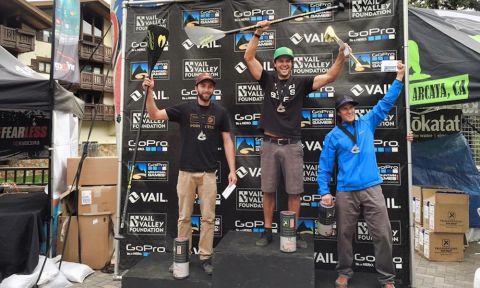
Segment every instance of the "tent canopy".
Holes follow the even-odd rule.
[[[477,66],[480,61],[480,12],[472,11],[460,11],[438,10],[415,8],[409,8],[409,39],[408,43],[409,67],[409,101],[412,106],[416,105],[431,106],[478,101],[480,97],[480,74]]]
[[[71,113],[80,118],[83,118],[84,108],[84,102],[69,91],[65,89],[55,81],[53,108],[50,103],[51,94],[49,86],[49,80],[21,62],[2,47],[0,45],[0,107],[3,109],[17,109],[40,110],[48,111],[53,109],[67,113]]]

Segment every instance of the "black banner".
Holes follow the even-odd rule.
[[[43,158],[48,157],[48,151],[47,149],[50,144],[50,137],[49,124],[51,120],[51,114],[43,111],[35,110],[0,110],[0,161],[5,160],[13,160],[39,158]]]
[[[411,109],[410,120],[410,127],[414,134],[414,141],[425,141],[435,139],[443,136],[461,132],[462,124],[462,109]]]
[[[234,139],[238,181],[236,190],[227,198],[217,196],[215,243],[229,230],[263,232],[262,196],[260,189],[261,174],[259,149],[264,137],[257,128],[264,96],[258,84],[251,76],[244,61],[245,43],[252,37],[251,32],[230,35],[207,45],[197,46],[188,39],[182,27],[190,25],[206,26],[224,31],[252,24],[265,19],[274,19],[333,5],[328,1],[274,1],[229,1],[173,2],[153,8],[132,6],[128,9],[126,25],[126,50],[124,86],[122,195],[125,195],[129,163],[134,147],[135,134],[143,97],[140,75],[146,67],[145,30],[149,24],[157,24],[168,28],[170,32],[169,42],[157,64],[154,96],[158,107],[163,108],[187,101],[195,101],[194,78],[200,72],[209,71],[215,76],[217,83],[213,99],[226,108],[231,116],[235,131]],[[342,73],[335,82],[309,94],[304,103],[302,127],[302,141],[304,148],[304,194],[302,194],[300,225],[302,232],[315,236],[316,268],[334,269],[337,257],[336,239],[321,238],[316,232],[316,217],[320,197],[317,192],[316,173],[325,135],[335,126],[334,96],[339,95],[351,95],[358,102],[357,117],[366,114],[383,97],[395,78],[395,73],[379,73],[379,62],[386,59],[403,59],[403,1],[387,0],[383,5],[375,1],[355,0],[344,12],[319,14],[299,21],[292,20],[271,27],[262,38],[256,55],[265,70],[273,71],[273,50],[284,45],[294,50],[294,74],[301,76],[321,74],[330,68],[338,53],[338,44],[326,42],[323,31],[331,24],[339,38],[350,44],[357,57],[361,58],[366,68],[363,72],[357,72],[353,61],[346,63]],[[132,188],[140,197],[135,204],[130,203],[127,214],[138,213],[152,214],[156,220],[159,213],[166,213],[167,237],[176,237],[178,210],[176,191],[180,142],[178,125],[174,123],[158,123],[147,118],[147,127],[143,130],[138,155],[140,163],[147,168],[144,179],[132,182]],[[384,180],[383,188],[390,217],[396,232],[394,250],[396,271],[402,288],[409,286],[409,256],[408,204],[408,189],[405,100],[403,92],[394,108],[375,132],[375,142],[379,170]],[[164,235],[129,235],[127,229],[121,232],[129,237],[121,247],[120,268],[128,268],[141,259],[141,251],[130,253],[134,246],[144,250],[142,238],[149,249],[154,238],[160,243],[166,243]],[[359,229],[362,233],[354,244],[355,256],[355,270],[373,272],[373,248],[368,231],[359,219]],[[229,171],[222,150],[220,154],[220,169],[217,174],[219,193],[228,185],[227,175]],[[277,195],[274,231],[278,229],[278,211],[287,210],[287,195],[281,186]],[[161,190],[162,196],[152,197],[151,202],[141,203],[141,193],[154,193]],[[194,231],[198,230],[197,218],[200,214],[199,205],[195,204],[192,222]],[[161,164],[162,175],[150,175],[148,168]],[[194,246],[196,250],[198,234],[194,233]],[[172,249],[167,246],[157,251]]]

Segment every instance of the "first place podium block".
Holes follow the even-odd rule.
[[[289,287],[315,288],[315,284],[314,253],[313,248],[314,244],[312,238],[307,239],[308,248],[304,249],[297,248],[297,251],[293,253],[284,253],[279,250],[280,240],[278,235],[274,234],[273,242],[265,247],[259,247],[254,244],[259,237],[259,233],[239,232],[230,231],[221,241],[215,249],[215,254],[213,258],[214,269],[213,278],[213,287],[218,288],[249,287],[276,288]]]

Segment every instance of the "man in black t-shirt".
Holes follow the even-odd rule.
[[[215,81],[209,73],[201,73],[196,77],[195,89],[198,94],[197,101],[180,104],[164,109],[158,109],[153,96],[154,81],[146,78],[142,84],[147,91],[147,109],[150,120],[168,120],[180,123],[181,141],[181,149],[180,168],[177,186],[177,192],[179,204],[178,237],[188,237],[190,241],[190,251],[192,236],[191,218],[196,191],[199,193],[201,216],[199,251],[202,267],[207,274],[212,274],[213,270],[211,259],[213,252],[213,246],[215,211],[217,189],[216,180],[216,175],[220,137],[222,138],[226,157],[230,171],[228,175],[229,184],[235,184],[237,180],[235,172],[235,155],[229,118],[225,109],[211,100],[215,86]]]
[[[311,77],[305,77],[291,76],[294,56],[292,49],[285,47],[279,47],[274,54],[274,67],[276,72],[268,72],[263,69],[262,65],[255,57],[257,47],[262,34],[269,28],[271,21],[261,21],[257,23],[261,27],[256,30],[247,47],[244,58],[251,74],[260,84],[264,93],[263,106],[260,127],[264,134],[263,143],[261,149],[261,188],[263,193],[264,231],[255,245],[266,246],[272,241],[272,220],[275,207],[275,196],[281,172],[285,180],[285,188],[288,195],[288,209],[296,213],[298,218],[300,211],[300,195],[303,191],[303,149],[301,141],[301,118],[303,99],[311,92],[319,89],[329,83],[333,82],[341,72],[345,59],[344,50],[349,47],[345,44],[340,47],[338,57],[327,73]],[[307,245],[306,241],[297,238],[297,246],[304,249]]]

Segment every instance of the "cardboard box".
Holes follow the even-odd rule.
[[[423,253],[426,258],[432,261],[451,261],[451,262],[464,260],[464,234],[442,233],[435,233],[426,229],[424,232],[424,246]]]
[[[107,212],[111,213],[114,217],[116,215],[117,195],[117,186],[116,185],[112,186],[83,186],[79,187],[78,198],[78,203],[77,210],[79,215],[100,213]],[[70,189],[60,195],[62,211],[67,212],[65,203],[68,197],[75,197],[75,195],[70,195]]]
[[[419,224],[424,227],[428,227],[428,206],[425,205],[425,199],[432,197],[435,193],[440,192],[454,192],[457,190],[440,187],[428,187],[422,186],[421,188],[421,192],[420,201],[418,205],[422,208],[420,210],[421,217],[420,215],[421,220]],[[427,211],[426,213],[424,212]]]
[[[422,198],[421,187],[417,186],[412,186],[411,190],[412,202],[412,210],[414,222],[417,224],[422,224],[423,216],[421,212],[422,212],[422,207],[423,203],[422,202]]]
[[[464,193],[444,192],[438,192],[428,198],[424,199],[424,228],[433,232],[456,233],[465,233],[469,228],[469,195]]]
[[[423,227],[419,225],[415,225],[414,230],[414,248],[417,253],[422,256],[423,256],[424,242],[424,229]]]
[[[116,185],[118,177],[118,157],[86,157],[82,167],[82,170],[80,178],[79,185]],[[67,185],[72,185],[77,171],[78,165],[80,161],[80,157],[72,157],[67,159]]]
[[[81,257],[82,263],[94,269],[100,269],[109,264],[113,253],[113,226],[110,213],[104,213],[102,214],[97,214],[77,216],[70,217],[71,221],[64,256],[64,261],[75,262],[79,263],[79,253],[78,234],[80,231],[81,249]],[[63,245],[66,238],[68,220],[69,216],[60,216],[58,222],[57,247],[57,254],[61,254]],[[78,229],[78,218],[80,225],[80,229]]]

